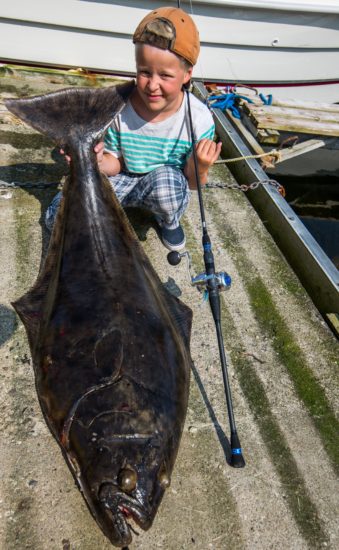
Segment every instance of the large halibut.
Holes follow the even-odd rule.
[[[62,200],[57,216],[44,266],[32,288],[21,298],[13,304],[27,331],[34,367],[37,393],[46,422],[55,437],[93,515],[107,537],[115,546],[126,546],[132,539],[129,523],[132,519],[145,530],[151,526],[164,492],[170,481],[187,410],[191,359],[188,351],[192,316],[190,309],[165,290],[140,245],[107,179],[99,172],[93,147],[125,104],[134,86],[134,82],[108,88],[93,90],[85,88],[68,89],[32,98],[5,101],[7,108],[26,122],[51,138],[60,146],[66,148],[72,159],[69,178],[64,187]]]

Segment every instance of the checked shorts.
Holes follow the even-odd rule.
[[[179,226],[179,221],[185,210],[189,201],[189,194],[188,183],[182,171],[178,168],[171,166],[162,166],[146,174],[134,174],[122,172],[115,176],[108,178],[119,201],[123,207],[141,207],[146,209],[152,211],[160,227],[165,227],[168,229],[174,229]],[[62,197],[62,192],[59,192],[53,199],[46,212],[45,221],[47,228],[51,231],[53,226],[58,207]]]

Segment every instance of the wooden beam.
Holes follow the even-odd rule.
[[[269,116],[265,117],[262,117],[254,122],[257,128],[267,128],[281,131],[310,134],[315,135],[324,135],[328,136],[339,137],[339,122],[335,123],[312,121],[308,122],[304,120],[295,118],[295,119],[288,118],[281,116],[276,116],[273,118]]]
[[[330,112],[339,114],[339,104],[320,102],[303,101],[299,100],[287,99],[277,99],[273,98],[271,106],[292,108],[293,109],[321,110],[323,112]],[[257,96],[249,95],[248,97],[253,101],[255,105],[263,106],[262,100]]]
[[[276,162],[277,163],[282,162],[303,154],[310,152],[314,150],[325,146],[325,142],[322,140],[312,139],[301,143],[289,148],[279,150],[280,156]]]
[[[333,122],[337,123],[339,119],[339,112],[329,111],[323,111],[319,109],[291,108],[287,107],[280,107],[272,105],[270,106],[246,104],[243,105],[243,110],[256,119],[260,119],[262,117],[284,117],[293,119],[297,118],[309,121]]]

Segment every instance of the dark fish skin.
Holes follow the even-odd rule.
[[[5,101],[8,109],[67,149],[72,157],[70,177],[64,187],[64,196],[57,216],[44,266],[32,288],[13,305],[26,327],[33,361],[37,392],[42,410],[49,427],[61,447],[65,458],[95,519],[111,543],[119,547],[128,545],[132,538],[128,521],[132,519],[145,530],[151,526],[165,490],[169,483],[179,445],[187,408],[191,360],[189,350],[189,341],[192,315],[190,309],[165,290],[140,245],[106,178],[99,172],[93,147],[124,104],[134,87],[134,83],[99,90],[69,89],[33,98]]]

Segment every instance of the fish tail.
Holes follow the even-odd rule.
[[[43,95],[20,99],[6,99],[5,104],[7,109],[34,128],[54,141],[58,146],[71,148],[80,142],[90,144],[94,143],[100,139],[104,132],[124,106],[135,86],[134,81],[129,81],[126,83],[101,89],[79,88],[69,88]]]

